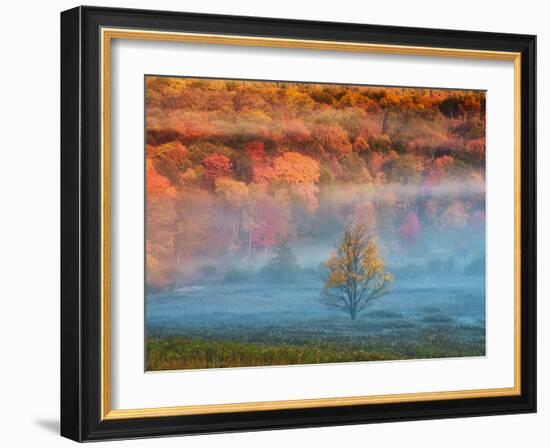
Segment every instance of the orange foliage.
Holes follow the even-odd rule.
[[[276,178],[284,181],[290,184],[316,183],[319,179],[319,166],[318,162],[308,156],[295,152],[286,152],[274,160],[274,169]]]
[[[347,132],[340,126],[333,124],[326,125],[322,124],[323,125],[317,125],[313,130],[313,138],[315,139],[316,143],[320,149],[328,152],[341,153],[352,152],[352,145],[349,140]]]
[[[206,185],[210,186],[214,186],[216,179],[222,177],[226,177],[231,175],[232,166],[231,161],[228,157],[221,154],[215,154],[208,155],[203,161],[204,171],[204,177]]]
[[[176,191],[167,178],[159,174],[155,168],[151,160],[147,158],[146,163],[146,187],[147,195],[156,195],[173,196]]]
[[[468,226],[482,228],[484,222],[485,154],[485,93],[477,91],[359,86],[303,83],[197,79],[146,76],[146,144],[147,258],[148,283],[158,285],[167,284],[178,274],[192,275],[185,261],[196,257],[221,256],[229,251],[252,257],[255,250],[268,251],[282,235],[288,238],[311,238],[315,231],[321,232],[325,221],[345,225],[351,222],[387,232],[409,249],[420,236],[420,225],[447,231]],[[466,181],[472,189],[470,198],[464,201],[457,186]]]

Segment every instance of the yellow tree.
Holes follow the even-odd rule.
[[[332,308],[343,311],[349,314],[353,321],[357,316],[367,305],[389,293],[393,278],[391,274],[385,271],[384,262],[380,256],[375,241],[369,237],[365,224],[355,224],[347,228],[335,251],[330,257],[326,263],[327,274],[323,291],[323,300],[325,304]]]

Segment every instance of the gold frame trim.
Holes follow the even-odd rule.
[[[421,401],[510,396],[521,394],[521,241],[521,53],[462,49],[312,40],[169,32],[147,31],[131,29],[101,28],[101,186],[101,263],[101,387],[101,420],[192,415],[234,412],[293,409]],[[110,408],[111,389],[110,350],[110,51],[112,39],[144,40],[208,44],[292,48],[331,51],[362,52],[435,57],[451,57],[514,61],[514,257],[514,387],[502,388],[399,394],[292,400],[270,401],[207,405],[196,405],[115,410]]]

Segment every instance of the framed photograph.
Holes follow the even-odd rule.
[[[535,36],[88,7],[80,7],[61,13],[62,329],[61,434],[78,441],[536,412],[536,347]]]

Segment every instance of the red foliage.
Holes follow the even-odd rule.
[[[256,140],[249,142],[245,145],[245,149],[247,153],[250,160],[254,162],[260,160],[264,157],[264,143],[261,141]]]
[[[253,164],[253,175],[252,175],[254,183],[261,184],[271,183],[276,177],[276,173],[272,166],[262,162],[257,162]]]
[[[277,242],[277,236],[283,232],[284,228],[284,223],[282,218],[276,205],[272,200],[266,198],[259,201],[256,205],[254,212],[254,217],[255,225],[251,233],[251,238],[252,244],[256,247],[267,249],[271,248]]]
[[[205,184],[210,187],[214,187],[216,179],[223,177],[227,177],[231,175],[232,167],[231,161],[228,157],[221,154],[214,153],[209,155],[205,157],[202,163],[204,167],[204,176]]]

